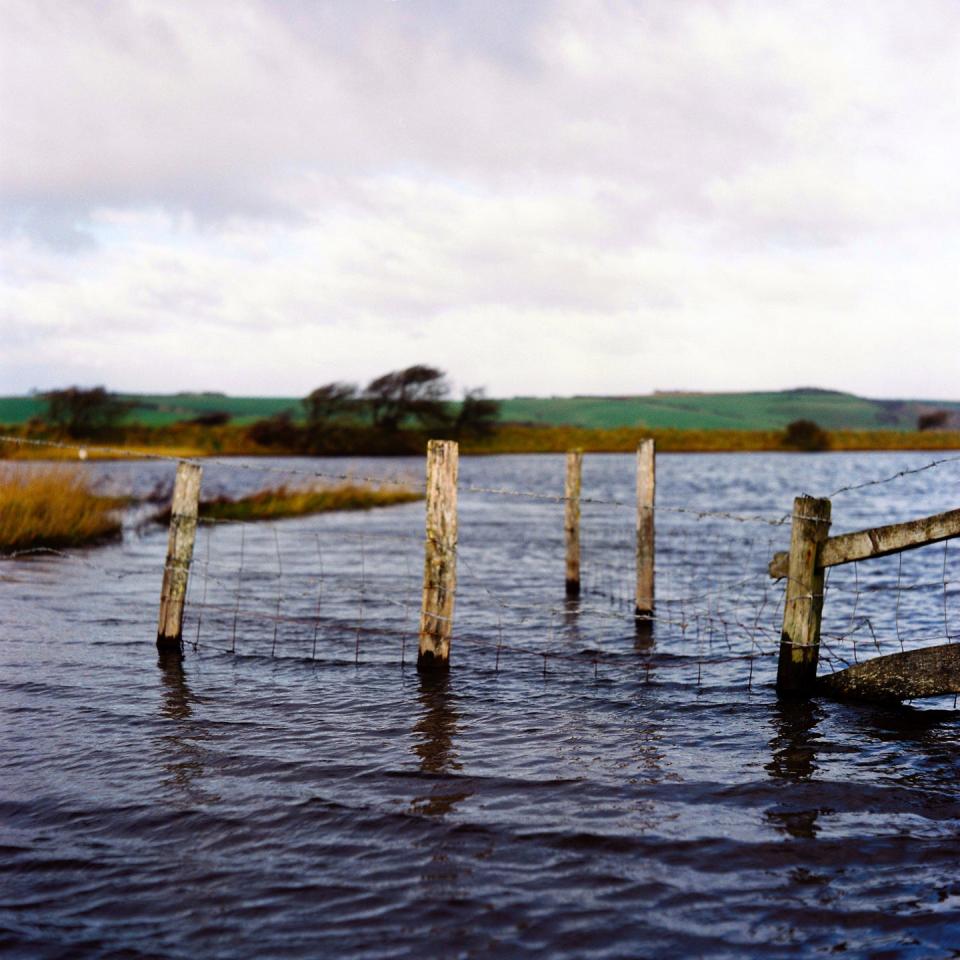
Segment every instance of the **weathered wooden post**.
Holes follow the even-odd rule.
[[[651,630],[654,611],[655,518],[654,514],[655,498],[655,442],[652,438],[640,441],[637,451],[636,583],[635,608],[635,619],[638,630],[648,634]]]
[[[580,573],[580,500],[583,452],[578,449],[569,451],[566,456],[565,493],[565,538],[566,552],[565,575],[565,591],[568,598],[578,598],[581,590]]]
[[[818,551],[830,532],[831,500],[802,496],[794,500],[783,623],[776,688],[779,695],[797,697],[810,696],[814,687],[818,663],[821,619],[823,603],[824,567],[818,564]]]
[[[426,491],[426,531],[423,587],[417,668],[424,671],[448,668],[453,619],[456,580],[458,445],[455,441],[429,440],[427,450]]]
[[[181,652],[183,611],[197,525],[202,467],[198,464],[181,461],[177,469],[172,501],[167,554],[162,585],[157,638],[157,646],[161,652]]]

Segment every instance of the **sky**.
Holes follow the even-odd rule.
[[[655,390],[762,390],[814,385],[877,397],[960,398],[960,3],[944,0],[258,0],[0,0],[0,395],[79,384],[128,391],[220,390],[233,394],[299,396],[334,379],[359,382],[417,362],[441,367],[459,388],[485,387],[490,395],[644,394]]]

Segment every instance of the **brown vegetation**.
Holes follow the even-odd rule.
[[[91,492],[85,478],[75,469],[56,467],[28,470],[8,467],[0,472],[0,549],[12,551],[43,547],[77,546],[113,539],[120,534],[121,526],[116,516],[117,500],[97,496]]]
[[[394,486],[379,488],[350,483],[309,489],[291,489],[284,486],[268,489],[246,497],[235,499],[224,497],[201,501],[199,515],[204,519],[244,521],[273,520],[333,511],[370,509],[415,501],[423,498],[423,493],[404,487]],[[156,518],[165,521],[169,519],[169,509]]]
[[[112,447],[92,445],[86,450],[90,459],[115,458],[139,453],[180,457],[288,455],[361,456],[423,455],[429,437],[443,438],[445,431],[401,430],[391,435],[367,426],[332,426],[316,431],[285,420],[261,421],[255,428],[232,423],[213,427],[184,423],[164,427],[126,426]],[[462,454],[548,453],[577,448],[590,452],[634,452],[640,439],[653,437],[660,452],[714,452],[785,451],[784,430],[654,429],[627,427],[605,429],[502,423],[485,432],[473,432],[460,436]],[[827,433],[831,451],[932,450],[960,449],[960,430],[901,431],[897,430],[832,430]],[[0,443],[0,458],[77,460],[75,441],[67,449]],[[28,438],[60,440],[68,438],[37,426],[4,427],[3,433]]]

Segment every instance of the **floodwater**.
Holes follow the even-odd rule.
[[[764,575],[771,554],[788,546],[791,500],[917,469],[936,456],[911,454],[662,455],[658,458],[657,619],[654,638],[637,638],[632,619],[633,464],[628,456],[587,456],[583,507],[584,592],[579,603],[564,603],[563,504],[544,498],[562,493],[563,460],[556,456],[465,458],[461,463],[459,578],[451,668],[445,679],[420,678],[414,666],[422,552],[423,504],[254,525],[204,525],[195,549],[182,660],[159,660],[153,642],[167,532],[131,513],[122,545],[0,561],[0,953],[28,958],[785,957],[829,955],[926,958],[960,957],[960,718],[951,699],[893,707],[778,702],[773,691],[783,589]],[[959,543],[831,570],[826,592],[822,671],[884,652],[960,637]],[[834,496],[834,532],[908,519],[956,507],[960,461]],[[287,470],[421,477],[422,461],[311,460],[207,464],[203,490],[235,493],[281,482]],[[145,493],[172,481],[172,463],[87,465],[104,489]]]

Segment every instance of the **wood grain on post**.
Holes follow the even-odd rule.
[[[183,612],[197,525],[202,467],[195,463],[179,462],[177,469],[172,501],[167,554],[162,585],[157,640],[157,646],[162,651],[179,651],[181,647]]]
[[[819,650],[821,616],[823,604],[824,568],[817,564],[818,551],[828,536],[831,516],[831,500],[802,496],[794,501],[783,624],[777,676],[777,693],[786,696],[809,696],[815,685]]]
[[[426,503],[426,533],[422,604],[419,635],[418,670],[447,669],[449,662],[449,652],[453,621],[456,578],[458,445],[455,441],[429,440],[427,450]]]
[[[565,573],[565,595],[570,598],[578,598],[581,590],[580,567],[580,502],[583,453],[580,449],[569,451],[566,456],[565,493],[565,544],[566,548]]]
[[[637,456],[636,584],[635,613],[637,625],[649,628],[654,613],[655,520],[655,443],[653,439],[645,439],[638,445]]]

